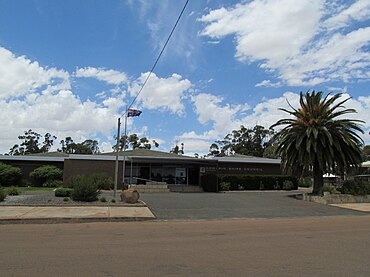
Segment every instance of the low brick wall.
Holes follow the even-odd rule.
[[[355,203],[370,203],[370,195],[358,196],[351,195],[345,194],[330,194],[322,196],[311,195],[309,194],[303,194],[302,197],[303,200],[313,202],[324,204],[334,204]]]

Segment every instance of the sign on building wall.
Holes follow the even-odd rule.
[[[200,173],[205,174],[211,173],[226,174],[250,174],[254,175],[263,174],[281,174],[280,169],[280,165],[273,165],[247,164],[235,164],[231,165],[220,165],[219,167],[215,166],[210,166],[200,167]]]

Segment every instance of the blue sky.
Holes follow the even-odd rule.
[[[336,93],[341,92],[353,98],[346,105],[359,111],[351,117],[365,121],[363,139],[370,144],[370,70],[370,1],[278,0],[230,1],[190,1],[183,16],[157,67],[133,107],[144,111],[140,117],[129,120],[128,131],[157,140],[160,144],[159,150],[168,151],[177,143],[185,143],[185,155],[208,153],[209,144],[242,125],[253,127],[256,123],[268,127],[286,115],[277,109],[287,106],[287,99],[295,107],[298,103],[298,92],[313,89]],[[125,105],[131,102],[151,68],[185,1],[116,0],[100,1],[0,0],[0,153],[6,153],[17,141],[17,136],[30,129],[42,134],[49,132],[56,135],[59,141],[69,135],[76,141],[92,138],[98,140],[102,151],[109,152],[113,144],[117,119],[124,111]]]

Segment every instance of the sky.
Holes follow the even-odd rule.
[[[183,15],[156,68],[132,107],[142,111],[142,116],[128,119],[127,131],[159,142],[158,150],[167,152],[177,144],[184,143],[185,155],[207,154],[210,144],[243,125],[251,128],[257,124],[267,128],[280,119],[289,116],[278,108],[288,108],[288,103],[298,108],[299,93],[314,90],[329,93],[343,93],[343,97],[352,97],[345,105],[358,111],[347,118],[362,120],[365,134],[361,135],[366,144],[370,144],[370,0],[347,1],[301,0],[208,1],[190,0]],[[43,135],[48,132],[58,137],[54,149],[60,147],[59,141],[70,135],[76,143],[88,139],[97,139],[101,152],[110,152],[117,132],[117,120],[134,99],[153,65],[179,14],[185,1],[157,0],[93,0],[87,1],[77,0],[0,0],[0,153],[7,153],[14,144],[19,143],[18,136],[30,129]]]

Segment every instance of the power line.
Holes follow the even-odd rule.
[[[142,85],[140,89],[124,113],[120,116],[122,117],[127,111],[127,109],[130,109],[135,102],[145,86],[154,70],[166,47],[169,41],[177,26],[179,21],[183,14],[188,4],[189,0],[186,0],[186,1],[175,23],[164,45],[150,71],[148,75]]]

